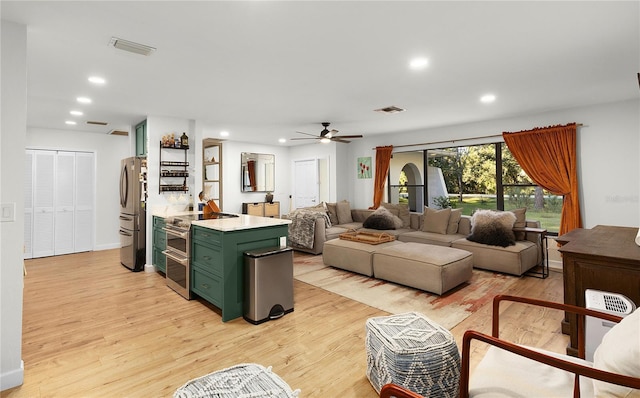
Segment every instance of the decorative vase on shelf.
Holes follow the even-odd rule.
[[[272,203],[273,201],[273,194],[271,192],[267,192],[266,196],[265,197],[265,201],[269,203]]]

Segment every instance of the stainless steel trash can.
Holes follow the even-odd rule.
[[[245,252],[244,287],[244,319],[254,324],[259,324],[269,320],[279,318],[293,311],[293,250],[288,247],[271,247]]]

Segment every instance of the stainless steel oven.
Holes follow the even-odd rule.
[[[190,221],[181,220],[177,218],[167,221],[165,228],[167,245],[164,253],[166,257],[166,281],[167,285],[188,300],[191,298],[190,291]]]

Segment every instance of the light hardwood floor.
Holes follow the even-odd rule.
[[[188,301],[167,288],[160,273],[133,273],[120,265],[118,249],[45,258],[26,261],[23,322],[23,358],[25,365],[25,380],[22,386],[2,392],[1,397],[170,397],[175,390],[190,379],[236,364],[250,362],[270,366],[293,388],[302,390],[301,397],[377,397],[366,377],[365,334],[364,325],[367,317],[389,315],[382,311],[298,281],[294,282],[295,311],[277,320],[254,326],[241,318],[223,324],[216,308],[199,299]],[[521,343],[536,345],[562,352],[568,339],[560,333],[561,314],[512,305],[504,308],[503,336]],[[523,277],[507,291],[495,292],[562,301],[562,274],[553,271],[547,280]],[[459,345],[464,331],[470,328],[490,333],[490,303],[451,330]],[[474,346],[473,364],[478,363],[486,347]],[[307,255],[296,253],[296,260]]]

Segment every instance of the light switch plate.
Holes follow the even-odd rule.
[[[15,220],[15,212],[16,206],[15,202],[13,203],[2,203],[1,205],[0,216],[0,222],[14,222]]]

